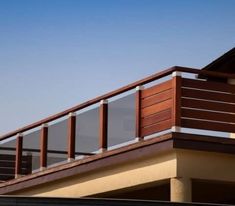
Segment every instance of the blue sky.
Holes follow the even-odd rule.
[[[231,48],[235,46],[235,17],[234,13],[235,5],[235,0],[101,0],[0,0],[0,92],[1,96],[0,113],[0,134],[2,134],[38,120],[119,87],[171,66],[178,65],[201,68]]]

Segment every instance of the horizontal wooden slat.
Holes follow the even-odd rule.
[[[15,172],[15,168],[13,167],[14,168],[0,167],[0,174],[14,174]],[[24,174],[28,172],[28,169],[26,168],[22,168],[22,174]]]
[[[235,93],[235,86],[224,83],[214,82],[205,81],[195,80],[184,78],[183,78],[182,82],[182,86],[185,87],[195,88],[199,89],[210,90],[224,92],[231,93]]]
[[[155,124],[162,121],[167,120],[171,118],[171,111],[172,113],[171,109],[166,109],[168,110],[165,110],[150,116],[146,118],[143,118],[142,121],[141,127],[145,127],[149,126],[153,124]]]
[[[190,109],[183,108],[182,111],[182,117],[192,118],[199,119],[209,120],[216,121],[226,122],[231,123],[235,123],[235,114],[221,113],[206,111]]]
[[[230,104],[226,103],[224,103],[212,102],[199,100],[189,99],[182,98],[182,107],[196,108],[199,109],[210,110],[224,112],[235,112],[235,105]]]
[[[148,127],[142,128],[141,131],[141,135],[142,137],[153,134],[159,132],[166,130],[171,128],[172,124],[171,118],[170,120],[163,121],[156,124],[152,125]]]
[[[4,168],[0,167],[0,173],[1,175],[8,174],[14,174],[15,168]]]
[[[158,84],[143,90],[141,96],[143,97],[141,98],[146,98],[148,97],[164,91],[172,88],[172,80],[167,80],[169,81],[166,81],[162,83]]]
[[[11,161],[15,161],[15,155],[11,154],[0,154],[0,161],[4,160],[7,161],[5,160]],[[33,156],[22,156],[22,160],[23,162],[26,161],[30,160],[32,157]]]
[[[143,108],[159,103],[168,99],[172,98],[172,89],[171,89],[164,91],[155,95],[151,96],[147,98],[142,99],[141,106]]]
[[[180,121],[182,121],[182,127],[184,127],[196,129],[201,129],[217,131],[226,132],[230,132],[234,133],[235,131],[235,125],[224,123],[220,123],[208,121],[195,120],[191,119],[184,119],[184,118]]]
[[[16,176],[12,174],[8,175],[1,175],[0,173],[0,180],[8,180],[16,178],[14,177]]]
[[[153,105],[149,107],[147,107],[141,110],[141,117],[143,117],[143,118],[148,116],[151,115],[152,115],[161,111],[168,109],[172,107],[172,99],[170,99],[165,101],[164,101],[157,104]]]
[[[184,88],[182,90],[182,96],[185,97],[189,97],[199,99],[211,100],[224,102],[235,103],[235,95],[222,93],[221,93],[206,91],[192,89]]]
[[[7,161],[1,160],[0,163],[0,167],[14,167],[15,165],[15,161]]]
[[[0,160],[4,160],[15,161],[15,155],[11,154],[13,155],[5,154],[0,154]]]
[[[0,167],[15,167],[15,161],[7,161],[1,160],[0,163]],[[29,163],[30,162],[26,162],[22,161],[22,167],[24,168],[28,167]]]

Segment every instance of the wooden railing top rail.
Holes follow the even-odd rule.
[[[4,135],[0,136],[0,140],[4,140],[5,139],[26,131],[37,127],[45,123],[47,123],[53,121],[57,119],[65,116],[72,112],[75,112],[99,102],[102,100],[107,99],[128,91],[135,88],[135,87],[146,84],[164,77],[169,75],[173,72],[177,71],[182,72],[194,74],[198,74],[204,75],[209,77],[226,78],[231,78],[235,79],[235,75],[230,74],[226,73],[215,72],[202,70],[191,68],[176,66],[167,69],[150,76],[118,89],[90,100],[66,110],[56,114],[49,117],[36,122],[11,132]]]

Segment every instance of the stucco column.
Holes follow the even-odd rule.
[[[235,79],[229,79],[227,80],[228,84],[235,85]],[[230,138],[235,138],[235,133],[230,133]]]
[[[175,202],[192,202],[192,190],[191,179],[183,177],[175,177],[170,179],[170,201]]]

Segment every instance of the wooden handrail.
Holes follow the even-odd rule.
[[[191,68],[176,66],[172,68],[175,68],[175,71],[179,71],[187,73],[202,75],[209,77],[226,78],[228,78],[235,79],[235,75],[234,74],[226,73],[218,72],[210,71],[202,70]]]
[[[72,112],[75,112],[82,109],[92,105],[104,99],[108,99],[112,97],[120,94],[135,88],[137,86],[143,85],[159,79],[166,76],[170,75],[172,72],[177,71],[186,72],[184,73],[200,74],[205,75],[209,77],[230,78],[234,78],[235,80],[235,75],[225,73],[208,71],[190,68],[175,66],[168,69],[162,71],[150,76],[123,87],[119,89],[113,91],[106,94],[85,102],[81,104],[75,106],[62,112],[56,114],[49,117],[36,122],[26,126],[18,129],[14,131],[1,136],[0,135],[0,140],[4,140],[5,139],[34,128],[46,123],[53,121],[57,119],[65,116]]]

